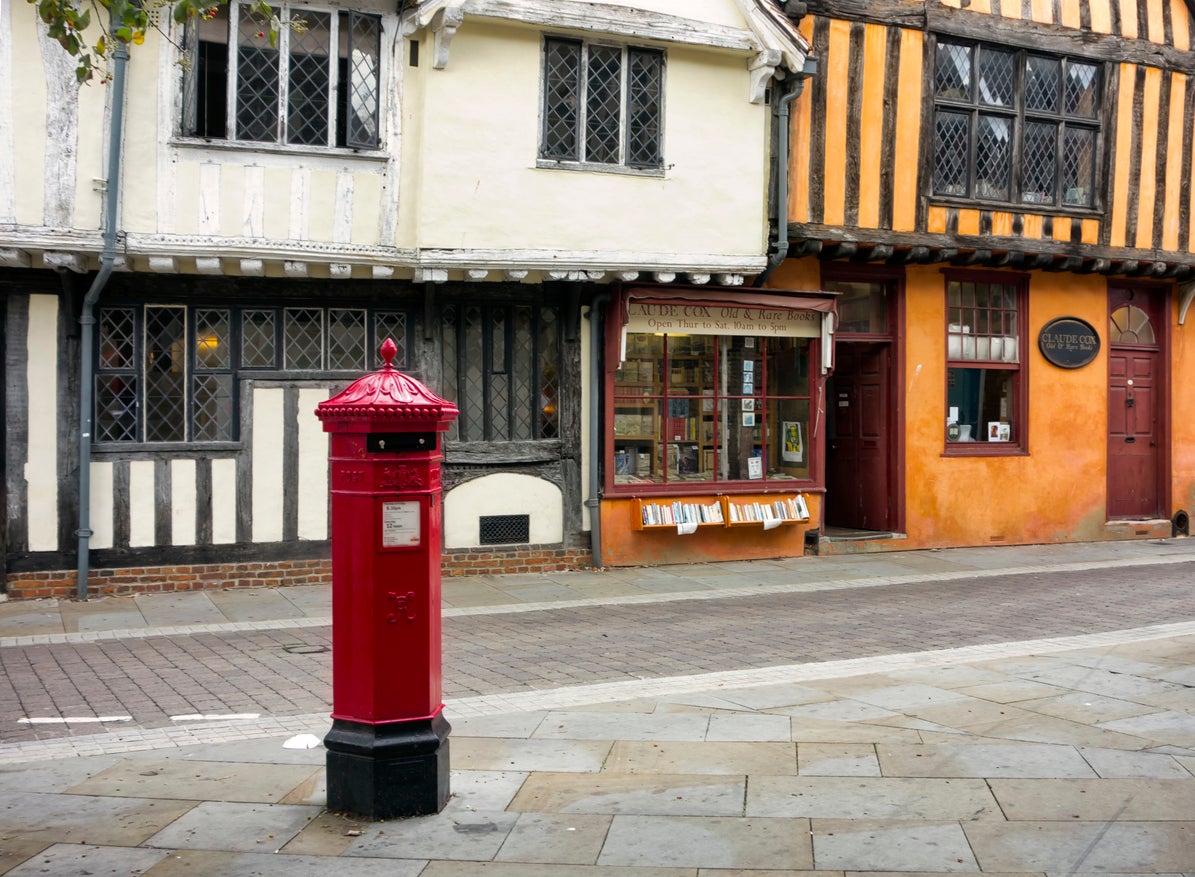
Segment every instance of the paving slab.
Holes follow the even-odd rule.
[[[896,711],[882,708],[851,699],[837,699],[835,700],[770,710],[772,712],[788,715],[794,719],[793,726],[795,730],[803,720],[824,720],[848,722],[890,718],[900,714]]]
[[[850,821],[815,819],[812,823],[814,863],[817,868],[849,871],[884,872],[918,872],[947,873],[979,870],[966,836],[957,822],[948,823],[892,821]]]
[[[1157,707],[1119,698],[1107,697],[1086,692],[1070,692],[1041,698],[1019,701],[1017,706],[1025,710],[1071,721],[1087,723],[1104,722],[1158,712]]]
[[[851,700],[892,711],[905,712],[913,708],[957,702],[965,702],[971,699],[967,695],[939,687],[915,683],[890,683],[871,689],[857,689],[850,692]]]
[[[351,857],[491,861],[498,852],[518,819],[518,814],[499,811],[475,811],[450,813],[446,811],[435,815],[372,824],[366,828],[361,836],[353,840],[343,856]]]
[[[1000,704],[1017,703],[1065,695],[1068,691],[1067,689],[1023,679],[1010,679],[1006,678],[1002,681],[994,681],[956,689],[959,693],[978,699]]]
[[[556,864],[540,864],[485,862],[456,862],[436,861],[429,864],[419,877],[699,877],[696,868],[639,868],[576,866]]]
[[[208,597],[216,608],[231,622],[243,622],[295,618],[304,617],[304,612],[290,600],[278,589],[254,588],[250,589],[215,590],[208,593]]]
[[[708,818],[650,816],[615,816],[598,864],[643,867],[686,866],[705,868],[772,869],[811,869],[813,861],[809,838],[809,822],[803,819]]]
[[[300,855],[330,857],[340,857],[351,844],[370,824],[369,820],[359,819],[339,813],[326,810],[309,822],[281,848],[281,853],[288,855]]]
[[[85,844],[55,844],[7,873],[8,877],[42,877],[48,874],[57,877],[84,877],[88,875],[144,875],[167,856],[166,851],[131,848],[122,846],[105,846]]]
[[[496,856],[498,861],[534,863],[578,865],[591,865],[597,862],[608,834],[613,817],[609,815],[576,814],[522,813]]]
[[[528,776],[526,772],[510,771],[454,770],[450,776],[451,797],[444,812],[463,811],[498,811],[505,810],[522,787]]]
[[[791,741],[792,721],[787,716],[763,714],[716,714],[710,716],[705,740],[728,742],[764,742]]]
[[[148,627],[160,627],[186,625],[227,623],[228,619],[215,605],[211,600],[208,592],[185,592],[165,594],[150,594],[138,595],[133,598]]]
[[[882,775],[874,744],[853,743],[803,743],[798,745],[797,751],[799,772],[801,776],[863,776],[878,777]]]
[[[966,823],[962,826],[982,870],[1056,872],[1060,874],[1097,873],[1144,873],[1189,872],[1195,869],[1195,822],[1147,823],[1133,822],[1085,823],[1030,822],[1026,823]]]
[[[1084,748],[1079,750],[1079,754],[1092,766],[1098,776],[1105,778],[1154,778],[1191,779],[1191,775],[1175,757],[1164,753],[1138,752],[1104,749]]]
[[[132,597],[104,597],[81,602],[64,600],[59,605],[63,629],[68,632],[135,629],[144,627],[146,622]]]
[[[729,692],[723,691],[717,693],[727,703],[739,709],[766,710],[832,700],[836,698],[827,691],[809,686],[789,683],[748,687]]]
[[[814,719],[805,717],[796,717],[792,723],[792,740],[798,743],[875,743],[883,741],[916,743],[921,741],[922,737],[918,730],[899,726],[895,722],[904,718],[895,714],[878,720],[856,722]]]
[[[1160,822],[1189,819],[1195,814],[1195,781],[1178,779],[1060,779],[1056,780],[992,779],[989,784],[1008,821],[1039,821],[1048,820],[1079,821],[1155,821]]]
[[[454,768],[465,770],[489,770],[583,772],[597,772],[601,769],[613,745],[613,741],[584,741],[541,739],[528,740],[516,739],[463,737],[453,733],[451,740],[451,761]]]
[[[759,773],[774,775],[797,775],[796,748],[792,743],[768,742],[712,742],[706,743],[676,742],[618,741],[612,748],[603,770],[615,774],[657,773],[662,774],[706,774],[747,775]]]
[[[123,761],[69,789],[70,794],[80,795],[154,799],[257,803],[276,803],[297,787],[310,781],[321,769],[306,765],[251,764],[242,763],[158,760],[139,758]]]
[[[136,846],[195,807],[194,801],[160,800],[149,801],[111,797],[89,797],[35,792],[9,791],[0,800],[0,837],[4,837],[6,843],[30,840],[45,843],[89,843],[118,846]]]
[[[879,744],[877,752],[884,777],[997,777],[1088,778],[1096,776],[1096,772],[1075,748],[1062,745],[1014,743],[997,745],[919,745]]]
[[[918,819],[935,821],[1002,818],[998,805],[984,781],[975,779],[926,779],[847,777],[786,777],[752,776],[747,790],[746,816],[799,817],[841,819]]]
[[[526,812],[715,816],[740,816],[743,810],[745,777],[671,774],[579,774],[537,773],[531,775],[511,804],[511,810]]]
[[[241,853],[200,850],[182,850],[173,852],[159,864],[146,873],[145,877],[272,877],[326,877],[333,873],[338,877],[418,877],[427,862],[339,858],[333,862],[321,857],[267,853]]]
[[[507,738],[530,738],[548,716],[548,711],[535,711],[467,717],[455,715],[450,704],[445,708],[444,715],[449,722],[454,736]]]
[[[35,789],[44,793],[60,793],[109,768],[121,761],[122,757],[113,755],[31,762],[24,765],[6,765],[0,768],[0,792]]]
[[[669,713],[665,714],[609,714],[585,712],[553,712],[546,717],[534,733],[535,738],[586,740],[649,740],[653,741],[682,740],[700,741],[705,739],[709,723],[708,715],[700,714]]]
[[[1161,743],[1185,747],[1195,747],[1195,714],[1166,710],[1128,718],[1099,723],[1099,728],[1145,738]],[[1193,696],[1189,689],[1185,695],[1188,705]]]
[[[202,802],[143,842],[146,847],[165,849],[197,849],[236,852],[259,852],[272,853],[280,849],[322,811],[318,806],[208,802]]]

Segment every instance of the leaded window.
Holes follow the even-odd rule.
[[[544,99],[541,133],[540,159],[642,168],[659,168],[662,164],[662,120],[664,53],[642,48],[610,46],[550,38],[544,42]]]
[[[461,414],[450,428],[449,437],[461,441],[520,441],[557,438],[559,431],[559,404],[561,384],[560,316],[556,307],[544,306],[452,303],[442,308],[441,345],[443,380],[442,395],[456,403]]]
[[[995,202],[1068,208],[1096,207],[1096,169],[1099,140],[1100,66],[1084,60],[1054,57],[984,45],[939,41],[935,50],[932,194]]]
[[[377,148],[380,142],[379,129],[381,18],[352,12],[324,11],[281,3],[271,8],[277,23],[264,22],[253,7],[233,0],[226,6],[216,6],[211,16],[190,21],[186,35],[182,133],[205,138],[307,146]]]
[[[96,442],[136,443],[187,442],[228,442],[238,440],[238,380],[267,374],[291,377],[318,374],[358,374],[381,365],[377,350],[388,337],[398,346],[394,367],[407,368],[410,322],[405,312],[346,308],[297,307],[267,308],[178,305],[109,306],[101,309],[97,322],[94,430]]]

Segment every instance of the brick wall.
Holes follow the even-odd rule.
[[[179,591],[323,584],[331,584],[331,566],[328,558],[302,561],[254,562],[104,569],[91,569],[87,591],[90,596],[111,596]],[[521,546],[517,549],[498,550],[462,549],[443,552],[442,575],[448,577],[571,570],[588,567],[593,559],[588,549],[539,546]],[[76,572],[71,569],[28,573],[12,573],[7,576],[7,595],[10,600],[74,597],[76,591]]]

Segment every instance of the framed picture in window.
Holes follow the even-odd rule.
[[[792,422],[784,421],[783,426],[783,439],[782,458],[784,462],[797,463],[803,462],[804,454],[802,428],[801,422]]]
[[[1011,424],[996,421],[998,422],[988,422],[988,441],[997,442],[1008,442],[1011,438]]]

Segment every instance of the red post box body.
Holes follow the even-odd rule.
[[[330,436],[330,457],[333,647],[333,727],[327,736],[328,808],[378,820],[440,811],[448,799],[448,725],[442,713],[440,570],[442,536],[440,464],[440,435],[457,415],[457,408],[390,366],[395,349],[389,340],[381,349],[387,365],[318,406],[316,412]]]

